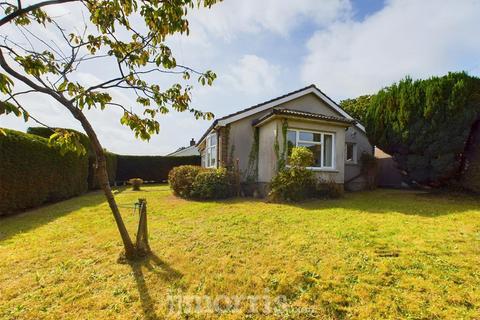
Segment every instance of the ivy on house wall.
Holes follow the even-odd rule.
[[[248,164],[246,174],[246,181],[249,182],[256,182],[258,179],[258,167],[259,145],[259,128],[254,128],[254,141],[253,141],[249,155]]]
[[[283,147],[281,153],[280,152],[279,132],[278,123],[277,125],[275,141],[274,146],[274,150],[277,161],[277,165],[276,168],[277,172],[278,172],[284,168],[286,164],[288,148],[287,135],[288,125],[288,121],[285,119],[283,119],[282,122],[281,132],[282,136]]]

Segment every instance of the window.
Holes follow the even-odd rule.
[[[311,131],[291,130],[287,130],[287,148],[288,156],[290,156],[294,146],[302,146],[311,150],[314,156],[314,168],[333,169],[334,167],[334,134],[330,133],[315,132]]]
[[[356,164],[357,162],[357,147],[355,143],[346,143],[346,148],[345,152],[346,158],[345,156],[346,163],[351,163]]]
[[[217,158],[217,137],[216,133],[212,133],[207,137],[206,146],[206,163],[205,167],[216,167],[217,165],[216,156]]]

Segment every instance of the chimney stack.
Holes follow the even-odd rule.
[[[194,138],[193,137],[190,141],[190,146],[194,146],[196,143]]]

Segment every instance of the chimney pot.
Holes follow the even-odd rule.
[[[194,146],[196,143],[194,138],[193,137],[190,141],[190,146]]]

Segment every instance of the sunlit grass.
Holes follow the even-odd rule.
[[[277,205],[249,199],[239,199],[216,202],[193,202],[175,198],[166,186],[150,186],[139,192],[122,189],[116,196],[133,237],[137,219],[131,207],[137,198],[144,197],[148,200],[150,243],[155,255],[152,259],[132,264],[121,264],[116,261],[122,248],[110,211],[101,193],[94,193],[0,220],[0,319],[104,319],[111,318],[124,319],[187,318],[185,314],[169,313],[167,297],[169,293],[215,297],[221,295],[235,296],[268,295],[273,297],[281,295],[287,297],[291,317],[421,319],[444,318],[457,319],[480,318],[480,201],[470,198],[387,190],[347,194],[345,199],[309,202],[299,205]],[[247,306],[242,306],[241,312],[222,314],[192,314],[189,318],[244,318]],[[294,313],[306,308],[316,314]],[[253,319],[266,315],[250,314]]]

